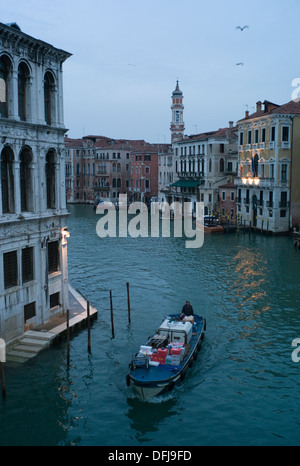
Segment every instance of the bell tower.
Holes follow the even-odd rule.
[[[172,107],[171,105],[172,113],[172,118],[170,130],[171,130],[171,141],[172,143],[179,140],[183,139],[185,129],[183,119],[183,108],[184,110],[183,101],[183,95],[181,89],[180,91],[178,80],[177,81],[176,87],[171,96],[172,100]]]

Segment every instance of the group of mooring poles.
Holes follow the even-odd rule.
[[[6,347],[4,339],[0,339],[0,369],[1,389],[3,400],[6,396],[6,389],[4,371],[3,362],[5,362]],[[67,349],[67,365],[70,366],[70,330],[69,319],[70,321],[69,309],[67,309],[66,320],[66,327]],[[87,305],[87,318],[88,340],[88,352],[91,353],[91,327],[90,306],[90,302],[86,299]],[[109,290],[110,294],[110,309],[111,321],[112,337],[114,338],[115,334],[114,331],[113,308],[112,294],[112,290]],[[128,318],[129,325],[131,323],[130,308],[130,301],[129,284],[127,281],[126,285],[127,291]]]
[[[91,353],[91,330],[90,307],[90,303],[87,299],[87,318],[88,340],[88,352]],[[70,337],[69,314],[69,308],[67,311],[66,322],[67,332],[66,330],[67,338],[67,364],[69,367],[70,361]],[[112,294],[112,290],[109,290],[110,296],[110,308],[111,322],[112,338],[116,337],[115,336],[114,329],[113,306]],[[127,293],[128,320],[129,324],[131,323],[131,316],[130,299],[129,282],[126,283]],[[1,370],[1,364],[0,367]]]

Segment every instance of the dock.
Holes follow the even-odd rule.
[[[66,334],[67,328],[66,314],[51,317],[49,321],[31,330],[26,331],[23,335],[13,342],[8,342],[6,352],[6,363],[23,363],[33,358],[42,351],[47,348],[60,338]],[[87,312],[87,300],[76,290],[69,285],[69,329],[72,331],[86,323],[88,317]],[[90,319],[94,320],[97,316],[98,311],[90,305]]]

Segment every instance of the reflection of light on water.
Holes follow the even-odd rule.
[[[237,303],[240,310],[246,306],[262,301],[266,295],[265,285],[266,281],[266,264],[259,252],[248,249],[242,249],[232,258],[232,266],[228,272],[227,278],[228,294],[231,295],[234,293],[234,299],[240,301]],[[258,309],[256,308],[251,310],[252,318],[257,317],[260,313],[268,310],[269,306],[264,305]]]

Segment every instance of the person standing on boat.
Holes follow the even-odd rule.
[[[186,315],[187,316],[193,315],[194,314],[193,312],[193,308],[190,303],[191,302],[187,301],[186,302],[182,309],[182,313]]]

